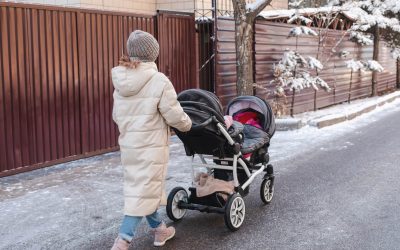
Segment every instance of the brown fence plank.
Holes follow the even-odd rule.
[[[0,154],[0,172],[7,170],[6,168],[7,164],[7,157],[6,136],[6,131],[5,124],[6,120],[5,105],[5,95],[4,90],[5,86],[4,75],[3,70],[4,72],[3,63],[3,57],[0,57],[0,106],[1,104],[0,111],[0,134],[4,135],[0,137],[0,152],[2,152],[2,154]],[[4,32],[0,33],[0,49],[2,52],[5,48],[4,49],[2,38],[3,40],[3,33]],[[0,8],[0,21],[3,22],[3,12]],[[0,24],[0,26],[3,31],[3,28]]]
[[[47,65],[48,63],[47,56],[48,58],[47,45],[47,39],[46,34],[48,34],[47,28],[48,24],[46,21],[46,12],[43,10],[39,10],[39,23],[38,30],[40,31],[39,36],[39,54],[37,55],[40,60],[40,69],[39,67],[41,77],[40,82],[40,97],[37,95],[40,99],[40,103],[42,115],[43,116],[42,121],[43,122],[41,127],[43,134],[43,147],[44,161],[49,161],[53,158],[51,156],[52,149],[51,145],[50,124],[50,115],[48,102],[49,96],[48,79],[48,75],[47,73],[48,69]]]
[[[100,141],[99,146],[97,149],[98,150],[102,148],[106,148],[105,141],[105,113],[106,107],[105,109],[104,90],[104,62],[103,51],[104,43],[102,33],[104,29],[102,23],[102,15],[98,13],[96,23],[97,21],[97,35],[96,39],[98,42],[97,55],[98,53],[98,67],[97,65],[98,71],[98,101],[99,125],[99,130],[98,132]]]
[[[111,17],[106,15],[102,15],[102,24],[103,30],[102,34],[103,48],[103,52],[102,50],[104,60],[103,65],[103,74],[104,83],[103,81],[104,97],[104,102],[103,100],[104,106],[105,117],[104,126],[104,143],[108,148],[110,144],[110,128],[112,120],[111,118],[112,116],[110,110],[110,90],[109,86],[110,82],[110,77],[109,73],[112,66],[110,64],[110,60],[108,52],[110,51],[108,36],[110,36],[111,32],[109,24]]]
[[[86,54],[88,50],[87,45],[88,43],[86,35],[88,28],[88,26],[85,13],[80,12],[78,15],[78,22],[77,26],[78,31],[77,36],[78,44],[79,66],[79,79],[80,107],[81,135],[81,146],[82,152],[90,152],[89,131],[89,118],[88,113],[89,113],[88,82],[88,73],[87,69],[88,59]]]
[[[76,155],[76,146],[75,135],[76,131],[74,122],[75,120],[74,101],[75,103],[74,94],[74,88],[73,53],[72,28],[71,15],[70,11],[65,13],[63,29],[65,29],[65,35],[62,35],[62,43],[65,47],[63,58],[64,58],[63,68],[65,80],[66,85],[65,85],[64,89],[67,94],[67,98],[64,103],[65,103],[65,110],[67,114],[65,122],[64,131],[64,138],[68,138],[69,144],[66,150],[67,155]]]
[[[15,147],[13,137],[14,130],[12,118],[13,113],[12,100],[12,83],[11,70],[10,47],[10,24],[9,24],[11,16],[10,12],[10,8],[6,7],[2,7],[1,10],[1,24],[0,22],[2,33],[1,31],[2,39],[2,53],[3,71],[2,69],[4,83],[3,87],[4,99],[5,125],[5,131],[6,143],[7,147],[6,154],[7,164],[1,168],[5,171],[13,169],[16,167],[16,162],[14,152]]]
[[[11,81],[12,85],[10,87],[11,91],[11,95],[12,119],[12,124],[14,147],[14,151],[15,167],[22,167],[22,155],[21,134],[20,111],[19,91],[19,87],[20,83],[18,77],[18,50],[17,37],[18,33],[17,26],[16,22],[17,18],[16,8],[9,8],[9,30],[10,34],[9,38],[10,44],[15,46],[11,46],[10,53],[11,75]]]
[[[80,78],[80,65],[85,63],[80,61],[81,56],[79,52],[79,46],[78,44],[82,43],[78,34],[79,31],[81,31],[77,26],[79,16],[79,12],[73,12],[71,19],[71,31],[72,35],[71,37],[72,49],[73,65],[72,69],[73,73],[73,80],[72,84],[73,88],[73,102],[74,118],[75,140],[75,154],[83,154],[83,144],[81,140],[82,137],[81,132],[82,134],[81,113],[81,103],[82,103],[80,94],[80,90],[81,80],[85,82],[85,77]]]
[[[61,108],[60,113],[62,114],[60,120],[62,124],[61,128],[62,140],[63,148],[62,152],[64,157],[71,155],[71,143],[70,136],[72,129],[69,125],[70,116],[69,101],[71,98],[69,90],[68,69],[72,64],[68,64],[67,48],[66,43],[66,35],[67,31],[66,22],[66,16],[69,13],[63,12],[59,12],[59,36],[60,74],[61,104]]]
[[[32,16],[33,10],[29,9],[24,9],[26,15],[24,29],[25,27],[26,41],[25,48],[26,46],[25,60],[27,63],[27,93],[28,99],[27,103],[28,115],[28,132],[29,142],[28,146],[29,150],[29,165],[33,164],[37,162],[37,148],[35,144],[37,140],[36,133],[36,112],[37,114],[35,99],[35,93],[34,70],[33,45],[32,25]]]

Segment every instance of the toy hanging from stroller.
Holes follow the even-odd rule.
[[[213,93],[198,89],[192,89],[181,92],[178,96],[178,100],[186,113],[191,117],[193,124],[192,129],[185,133],[175,130],[176,135],[183,141],[187,156],[192,156],[192,184],[194,184],[194,167],[205,167],[209,175],[216,179],[227,181],[233,181],[234,188],[233,193],[217,192],[201,197],[197,196],[196,187],[189,187],[190,196],[183,187],[176,187],[169,194],[166,210],[170,219],[177,221],[183,218],[187,209],[208,212],[224,214],[225,224],[230,230],[235,231],[239,229],[245,218],[245,203],[243,199],[249,192],[249,186],[258,174],[264,173],[260,191],[261,200],[267,204],[271,202],[274,192],[274,181],[273,166],[269,162],[268,148],[270,140],[275,131],[275,123],[273,113],[267,102],[255,96],[242,96],[234,99],[227,105],[227,115],[232,116],[234,121],[232,126],[228,129],[225,124],[222,108],[218,98]],[[201,163],[194,163],[194,155],[199,155]],[[207,162],[206,159],[214,161],[213,163]]]

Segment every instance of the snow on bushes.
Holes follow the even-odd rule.
[[[368,70],[372,71],[383,72],[384,70],[384,69],[379,62],[378,62],[374,60],[368,60],[365,64],[365,68]]]
[[[321,70],[323,69],[323,65],[322,64],[318,59],[314,58],[315,57],[308,56],[308,67],[311,69],[316,69]]]
[[[276,94],[280,96],[284,95],[284,89],[288,88],[298,91],[311,87],[317,91],[320,87],[328,91],[331,89],[326,82],[318,76],[312,76],[308,70],[309,69],[321,69],[324,67],[320,61],[313,57],[308,56],[307,59],[305,58],[297,52],[293,51],[286,51],[281,60],[274,67],[274,75],[275,79],[271,81],[272,84],[276,84]]]
[[[350,33],[350,39],[362,45],[373,45],[373,40],[371,39],[371,35],[360,33],[362,32],[352,31]]]
[[[346,64],[347,68],[351,69],[353,71],[358,71],[364,68],[364,64],[360,61],[355,61],[354,59],[350,59],[352,60],[346,61]]]
[[[353,71],[360,71],[358,70],[365,71],[372,71],[383,72],[384,70],[384,69],[380,63],[374,60],[362,61],[356,61],[352,59],[353,60],[346,61],[346,66]]]

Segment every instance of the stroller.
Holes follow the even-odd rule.
[[[258,174],[264,173],[260,191],[261,200],[266,204],[271,202],[274,192],[274,181],[273,166],[269,162],[268,148],[270,140],[275,131],[275,123],[272,110],[267,102],[255,96],[243,96],[235,98],[228,104],[226,114],[232,116],[233,124],[228,129],[225,124],[222,107],[216,95],[208,91],[197,89],[191,89],[181,92],[178,96],[178,100],[185,111],[192,120],[193,125],[189,132],[174,131],[184,144],[186,155],[192,157],[192,184],[194,184],[194,167],[201,167],[207,169],[207,173],[217,179],[227,181],[233,181],[234,188],[233,193],[216,192],[206,196],[198,197],[194,186],[189,188],[190,194],[182,187],[175,187],[168,196],[166,209],[168,217],[175,222],[182,219],[188,210],[197,210],[201,212],[224,214],[224,220],[227,227],[232,231],[239,230],[245,218],[245,203],[243,199],[249,192],[249,186]],[[201,163],[196,163],[194,159],[195,155],[199,156]]]

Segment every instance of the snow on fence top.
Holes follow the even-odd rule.
[[[288,36],[291,37],[295,37],[303,35],[307,35],[318,36],[318,33],[317,33],[313,30],[307,27],[303,26],[299,26],[299,27],[292,28],[289,32]]]
[[[360,8],[356,7],[351,7],[353,8],[345,7],[333,6],[331,7],[309,8],[298,9],[280,10],[269,10],[260,12],[259,16],[269,20],[285,18],[291,18],[297,16],[312,16],[320,14],[331,14],[340,13],[349,19],[353,21],[357,19],[361,15],[367,13]]]

